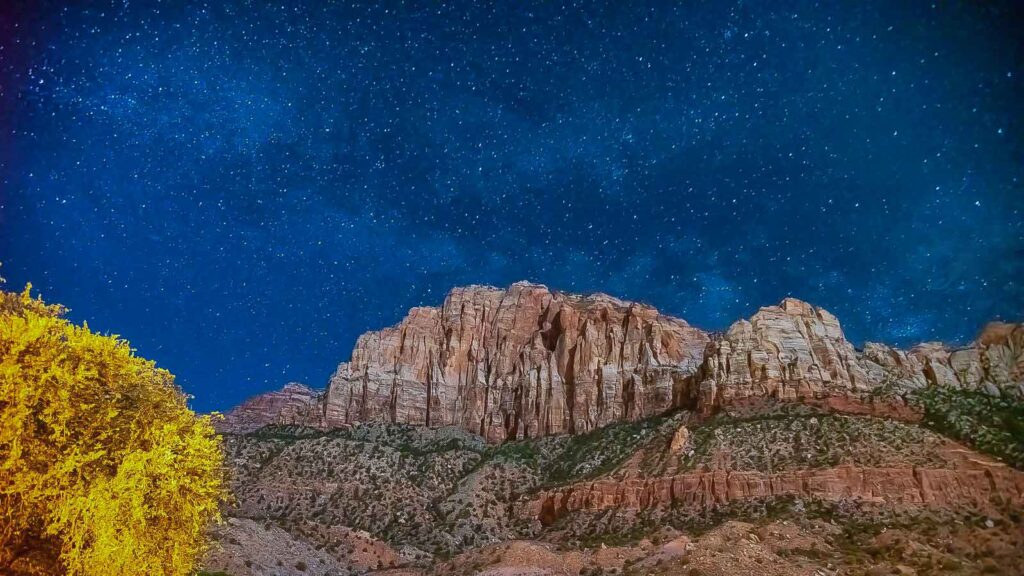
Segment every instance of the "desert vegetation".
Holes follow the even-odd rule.
[[[99,334],[65,320],[62,306],[46,304],[27,288],[20,294],[0,292],[0,573],[13,575],[124,576],[182,576],[193,573],[198,557],[206,550],[207,528],[217,516],[223,493],[221,446],[208,417],[193,414],[169,372],[136,355],[126,340]]]
[[[981,451],[997,457],[1019,469],[1024,469],[1024,403],[1020,399],[1006,395],[996,395],[980,391],[932,386],[916,391],[909,400],[922,408],[924,415],[923,424],[946,435],[962,441]]]

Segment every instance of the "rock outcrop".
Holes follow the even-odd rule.
[[[496,441],[561,433],[581,433],[612,422],[643,418],[693,401],[696,392],[691,377],[698,369],[709,336],[681,320],[660,314],[655,308],[599,294],[583,297],[554,292],[541,285],[517,283],[506,290],[480,286],[453,289],[439,308],[414,308],[398,326],[360,336],[350,361],[340,365],[329,384],[325,409],[327,426],[374,420],[426,425],[454,425]]]
[[[675,476],[616,480],[605,479],[542,492],[520,508],[520,516],[539,519],[543,525],[550,525],[563,516],[572,512],[617,509],[639,510],[672,506],[713,507],[743,500],[773,498],[786,496],[836,501],[850,500],[890,506],[911,505],[938,506],[952,508],[967,506],[983,510],[989,507],[994,496],[1015,507],[1024,503],[1024,474],[994,463],[987,466],[979,465],[972,469],[880,468],[845,466],[835,468],[798,470],[772,474],[756,471],[719,470],[687,473]]]
[[[886,383],[893,383],[903,388],[919,388],[932,385],[983,391],[991,395],[1006,394],[1024,399],[1024,324],[992,322],[985,326],[974,342],[964,347],[954,348],[938,342],[922,343],[905,352],[880,344],[866,343],[862,357],[874,379]]]
[[[414,307],[399,325],[361,335],[349,360],[338,367],[323,395],[300,384],[257,397],[230,412],[220,426],[223,431],[246,432],[268,424],[296,424],[331,428],[368,420],[431,426],[455,426],[495,442],[563,433],[583,433],[613,422],[635,420],[684,406],[708,414],[733,403],[766,399],[809,401],[837,411],[912,419],[917,415],[898,398],[905,392],[928,386],[947,386],[1024,397],[1024,324],[991,323],[971,345],[955,349],[939,343],[923,343],[906,351],[871,342],[858,350],[847,340],[835,315],[792,297],[733,324],[726,332],[713,336],[643,304],[622,301],[607,295],[574,296],[520,281],[507,289],[473,286],[453,289],[440,307]],[[892,400],[878,400],[880,387],[895,393]]]
[[[786,298],[780,305],[762,308],[749,320],[741,320],[733,324],[724,335],[716,338],[709,344],[701,371],[700,406],[705,412],[737,400],[755,397],[770,397],[785,400],[866,391],[875,385],[858,362],[856,350],[845,338],[837,319],[828,312],[796,299]]]
[[[924,342],[905,351],[873,342],[856,349],[831,313],[791,297],[711,335],[647,306],[603,295],[573,296],[522,282],[506,289],[474,286],[452,290],[441,306],[413,308],[399,325],[364,334],[322,392],[297,384],[254,398],[228,413],[217,425],[227,435],[223,443],[235,505],[214,535],[223,543],[204,560],[207,570],[253,575],[362,573],[445,574],[496,566],[493,573],[577,572],[596,563],[620,571],[627,567],[640,573],[665,574],[730,565],[730,574],[860,573],[887,557],[903,567],[906,556],[858,552],[842,561],[841,550],[876,549],[869,529],[843,530],[843,521],[879,528],[877,536],[911,549],[891,534],[921,521],[920,541],[937,554],[920,561],[922,573],[940,566],[961,566],[965,572],[1021,573],[1019,517],[1024,505],[1024,480],[1013,410],[1024,398],[1024,325],[992,323],[967,347]],[[759,518],[757,535],[749,525],[729,524],[709,532],[706,555],[673,532],[678,526],[749,517]],[[581,542],[644,535],[634,551],[593,548],[574,557],[568,550]],[[762,523],[764,511],[781,515],[773,525],[787,547],[774,556],[764,550],[749,556],[772,533]],[[296,427],[278,429],[272,434],[247,434],[269,424],[335,429],[329,433]],[[950,393],[939,386],[1014,398],[1012,402],[991,402],[978,394]],[[814,544],[789,538],[802,528],[822,538]],[[964,535],[964,546],[950,547],[948,528]],[[818,571],[799,549],[829,563]],[[535,546],[504,545],[521,538],[541,539]],[[977,549],[998,559],[982,566]],[[618,427],[604,425],[660,416]],[[655,550],[654,536],[669,543]],[[969,514],[983,523],[958,521]]]
[[[930,385],[982,390],[992,395],[1005,394],[1024,396],[1024,324],[990,323],[973,344],[960,348],[951,348],[939,343],[924,343],[906,351],[871,342],[858,351],[845,337],[837,319],[827,311],[788,297],[780,305],[761,308],[750,320],[740,320],[708,344],[700,374],[699,409],[707,414],[724,405],[748,399],[769,398],[784,400],[836,398],[854,401],[885,385],[898,393]]]
[[[215,427],[221,432],[237,433],[241,434],[251,432],[268,425],[289,425],[296,424],[306,426],[323,427],[322,393],[303,384],[294,382],[286,385],[280,390],[267,393],[256,396],[224,414],[222,418],[215,420]]]

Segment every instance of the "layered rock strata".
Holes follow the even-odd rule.
[[[965,347],[951,347],[939,342],[922,343],[905,352],[882,344],[866,343],[862,357],[868,364],[871,377],[883,383],[893,383],[906,388],[919,388],[932,385],[983,391],[991,395],[1007,395],[1024,399],[1024,324],[999,322],[992,322],[985,326],[974,342]]]
[[[480,286],[453,289],[440,308],[414,308],[398,326],[360,336],[350,361],[340,365],[330,382],[324,408],[328,426],[375,419],[432,426],[455,425],[494,441],[562,433],[581,433],[612,422],[644,418],[693,401],[696,390],[690,379],[700,365],[709,336],[681,320],[660,314],[655,308],[599,294],[583,297],[554,292],[543,286],[519,282],[506,290]]]
[[[924,386],[947,386],[1024,397],[1024,324],[990,323],[969,346],[954,348],[938,343],[923,343],[906,351],[871,342],[858,350],[847,340],[835,315],[793,297],[761,309],[749,319],[736,322],[725,332],[713,336],[643,304],[627,302],[602,294],[576,297],[523,281],[505,289],[475,286],[453,289],[440,307],[414,307],[399,325],[361,335],[349,361],[338,366],[324,394],[296,385],[254,399],[228,413],[221,429],[243,433],[267,424],[298,424],[330,428],[362,421],[382,421],[431,426],[452,425],[483,436],[490,442],[563,433],[582,433],[613,422],[639,419],[683,406],[709,414],[727,405],[764,399],[804,400],[855,413],[913,417],[898,395]],[[894,402],[880,403],[875,392],[884,387],[896,393]]]
[[[299,425],[317,427],[324,427],[323,414],[322,393],[300,383],[293,382],[286,385],[280,390],[258,395],[226,413],[220,418],[214,420],[214,425],[220,432],[248,433],[268,425]]]
[[[520,516],[538,519],[544,525],[550,525],[564,515],[580,511],[635,510],[672,506],[709,507],[745,500],[791,496],[835,501],[847,499],[890,506],[911,505],[954,507],[967,506],[982,510],[990,507],[992,496],[998,496],[1002,502],[1018,507],[1024,502],[1024,474],[998,464],[970,469],[876,468],[851,466],[790,471],[773,474],[755,471],[716,470],[653,478],[605,479],[542,492],[520,509]]]
[[[905,351],[870,342],[858,351],[845,337],[837,319],[827,311],[788,297],[780,305],[761,308],[751,319],[737,321],[723,334],[715,337],[708,345],[700,374],[699,408],[707,414],[724,405],[747,399],[772,398],[784,400],[838,398],[856,400],[885,385],[898,393],[930,385],[982,390],[990,394],[1024,395],[1024,324],[990,323],[973,344],[960,348],[952,348],[939,343],[925,343]]]

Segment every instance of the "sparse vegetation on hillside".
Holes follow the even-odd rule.
[[[925,425],[941,433],[962,441],[982,451],[998,457],[1018,469],[1024,469],[1024,401],[1006,396],[994,396],[983,392],[935,386],[931,386],[914,392],[910,397],[911,401],[923,408]]]
[[[235,463],[241,515],[279,526],[350,567],[355,556],[372,557],[374,547],[368,551],[331,532],[331,526],[362,528],[396,549],[408,550],[400,557],[386,556],[399,565],[426,565],[516,539],[554,539],[568,550],[601,550],[604,545],[633,547],[673,529],[697,537],[737,519],[758,524],[835,520],[861,525],[866,538],[873,538],[887,525],[904,521],[854,499],[829,502],[791,496],[759,497],[708,506],[662,506],[646,509],[576,511],[545,527],[522,513],[537,491],[598,479],[646,478],[715,470],[775,473],[848,465],[885,469],[949,467],[955,454],[946,438],[935,431],[908,422],[831,413],[822,408],[798,403],[771,402],[756,406],[740,406],[704,420],[685,410],[641,421],[612,424],[579,436],[553,436],[488,446],[478,437],[458,430],[369,423],[329,432],[293,427],[275,427],[228,439],[229,459]],[[769,558],[801,565],[817,561],[850,567],[854,573],[870,565],[872,554],[847,550],[859,535],[831,535],[824,548],[787,547]],[[886,567],[903,563],[928,569],[954,565],[955,553],[910,553],[896,545],[877,545]],[[1019,523],[1019,513],[993,501],[1000,522]],[[636,562],[624,573],[659,573],[653,565]],[[972,557],[956,564],[964,575],[982,566]],[[907,533],[921,542],[932,542],[930,534]],[[488,556],[473,559],[485,567]]]
[[[644,419],[639,421],[615,423],[580,435],[564,435],[509,442],[494,448],[487,454],[489,458],[499,461],[519,462],[536,469],[540,485],[546,486],[563,484],[595,477],[610,472],[636,452],[639,447],[649,442],[655,437],[662,437],[677,426],[679,414]]]
[[[754,470],[769,473],[800,469],[829,467],[844,464],[863,466],[909,465],[916,466],[938,466],[943,462],[936,451],[945,441],[937,434],[913,425],[891,420],[845,415],[808,413],[791,415],[784,418],[775,417],[735,419],[726,416],[718,417],[693,430],[691,452],[681,455],[681,470],[709,469]]]

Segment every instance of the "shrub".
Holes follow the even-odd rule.
[[[31,297],[29,286],[21,295],[0,291],[0,574],[126,575],[175,576],[190,574],[204,548],[207,525],[216,518],[223,491],[221,450],[209,417],[193,414],[170,373],[135,355],[126,340],[98,334],[61,318],[64,309]]]

